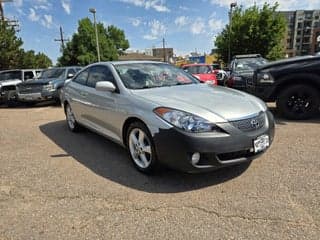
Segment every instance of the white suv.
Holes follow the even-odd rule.
[[[0,74],[0,103],[2,103],[7,102],[9,106],[16,98],[16,85],[24,81],[31,79],[37,78],[42,71],[41,69],[17,69],[15,70],[9,70],[1,71]]]

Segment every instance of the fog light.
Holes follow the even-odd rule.
[[[198,152],[194,153],[193,153],[191,158],[191,162],[193,165],[197,165],[200,159],[200,153]]]

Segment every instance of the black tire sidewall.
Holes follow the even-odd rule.
[[[289,86],[288,88],[284,90],[280,93],[276,103],[277,103],[277,107],[281,115],[286,118],[295,120],[299,120],[308,119],[314,116],[319,110],[320,102],[319,91],[311,86],[307,85],[299,84],[297,85]],[[312,98],[311,103],[311,105],[309,109],[310,110],[303,114],[296,114],[293,112],[289,111],[288,106],[287,108],[287,103],[289,99],[292,95],[293,93],[300,92],[298,91],[308,92]]]
[[[126,133],[126,145],[128,154],[134,166],[140,171],[144,173],[149,174],[154,173],[155,171],[158,167],[158,163],[156,154],[155,147],[152,136],[151,136],[150,132],[146,126],[146,125],[141,122],[135,122],[131,124],[130,125]],[[129,145],[129,137],[132,130],[137,128],[141,130],[146,134],[149,139],[151,146],[151,150],[152,154],[151,161],[150,165],[146,168],[142,168],[136,164],[134,160],[131,155]]]

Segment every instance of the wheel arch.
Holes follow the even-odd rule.
[[[70,103],[66,100],[64,100],[63,105],[64,112],[66,115],[66,106]]]
[[[278,80],[280,82],[281,82],[276,88],[274,92],[271,94],[271,98],[272,100],[276,100],[281,92],[286,88],[289,86],[302,84],[303,85],[307,85],[316,88],[320,95],[320,76],[315,74],[303,73],[305,74],[301,74],[289,75],[284,77]]]
[[[150,133],[150,130],[145,122],[141,119],[137,117],[130,117],[126,119],[123,125],[122,130],[122,140],[124,145],[127,146],[127,138],[126,140],[127,132],[128,130],[130,125],[135,122],[140,122],[146,126],[146,127],[149,131]]]

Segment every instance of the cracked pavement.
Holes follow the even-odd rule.
[[[319,239],[320,233],[320,118],[302,122],[287,121],[277,118],[275,142],[266,154],[251,163],[204,174],[191,175],[164,169],[153,176],[146,176],[136,171],[123,148],[94,133],[87,131],[76,134],[68,132],[61,107],[45,105],[31,108],[0,108],[0,147],[0,239],[177,239]]]

